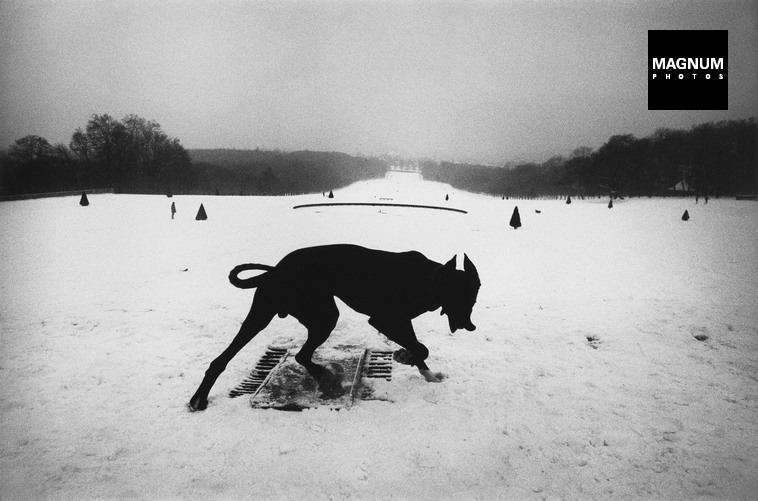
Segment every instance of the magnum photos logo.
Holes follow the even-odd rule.
[[[727,30],[648,30],[648,110],[728,110],[728,34]]]

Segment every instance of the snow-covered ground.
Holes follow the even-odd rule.
[[[230,197],[91,195],[89,207],[80,207],[76,197],[0,203],[0,499],[496,499],[637,499],[758,499],[758,203],[719,199],[695,205],[693,200],[631,199],[607,209],[607,201],[507,200],[465,193],[399,173],[388,179],[363,182],[335,192],[334,202],[373,201],[449,205],[469,213],[389,207],[330,207],[293,210],[295,204],[327,202],[320,194],[294,197]],[[291,318],[277,319],[233,360],[213,389],[208,410],[191,414],[185,406],[211,360],[227,346],[248,310],[254,292],[236,289],[227,282],[228,270],[242,262],[274,263],[295,248],[344,241],[394,251],[416,249],[439,263],[466,252],[478,268],[483,285],[472,318],[478,330],[450,335],[445,318],[430,312],[413,322],[419,337],[430,349],[429,367],[448,376],[442,384],[426,383],[414,368],[395,365],[394,378],[376,389],[394,402],[360,402],[348,411],[311,410],[298,413],[251,409],[248,398],[229,399],[226,394],[244,378],[270,343],[300,345],[306,331]],[[341,304],[341,320],[323,350],[342,344],[388,345],[359,315]],[[524,226],[516,231],[507,225],[516,204]],[[208,221],[194,221],[200,202],[207,208]],[[171,200],[177,204],[177,219],[170,218]],[[680,220],[686,208],[692,219]]]

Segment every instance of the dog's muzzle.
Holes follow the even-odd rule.
[[[450,329],[453,334],[459,329],[464,329],[468,331],[474,331],[476,327],[469,318],[461,319],[462,315],[454,315],[454,319],[449,312],[443,307],[440,312],[440,315],[447,315]]]

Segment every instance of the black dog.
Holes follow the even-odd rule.
[[[206,409],[209,391],[230,360],[278,314],[282,318],[291,315],[307,328],[309,336],[295,358],[317,380],[325,398],[341,395],[341,383],[327,368],[315,363],[311,359],[316,349],[325,342],[336,325],[339,314],[335,301],[335,296],[356,311],[369,316],[369,324],[405,349],[396,353],[396,361],[416,366],[427,381],[438,382],[443,375],[432,373],[424,362],[429,353],[427,348],[416,339],[411,320],[423,313],[442,307],[441,314],[447,314],[451,332],[461,328],[471,331],[475,329],[470,317],[480,286],[477,270],[464,254],[464,271],[456,270],[455,256],[443,266],[414,251],[399,253],[373,250],[353,245],[341,244],[296,250],[285,257],[274,267],[257,264],[242,264],[231,270],[229,277],[231,284],[243,289],[258,288],[250,312],[229,347],[210,364],[202,382],[189,403],[191,411]],[[266,270],[263,274],[247,279],[238,278],[239,273],[247,270]]]

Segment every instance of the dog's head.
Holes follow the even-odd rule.
[[[464,253],[464,271],[456,270],[456,260],[455,256],[440,269],[438,283],[440,300],[442,308],[440,314],[447,314],[451,333],[461,328],[471,331],[476,329],[471,320],[471,313],[477,297],[480,286],[480,282],[477,269]]]

